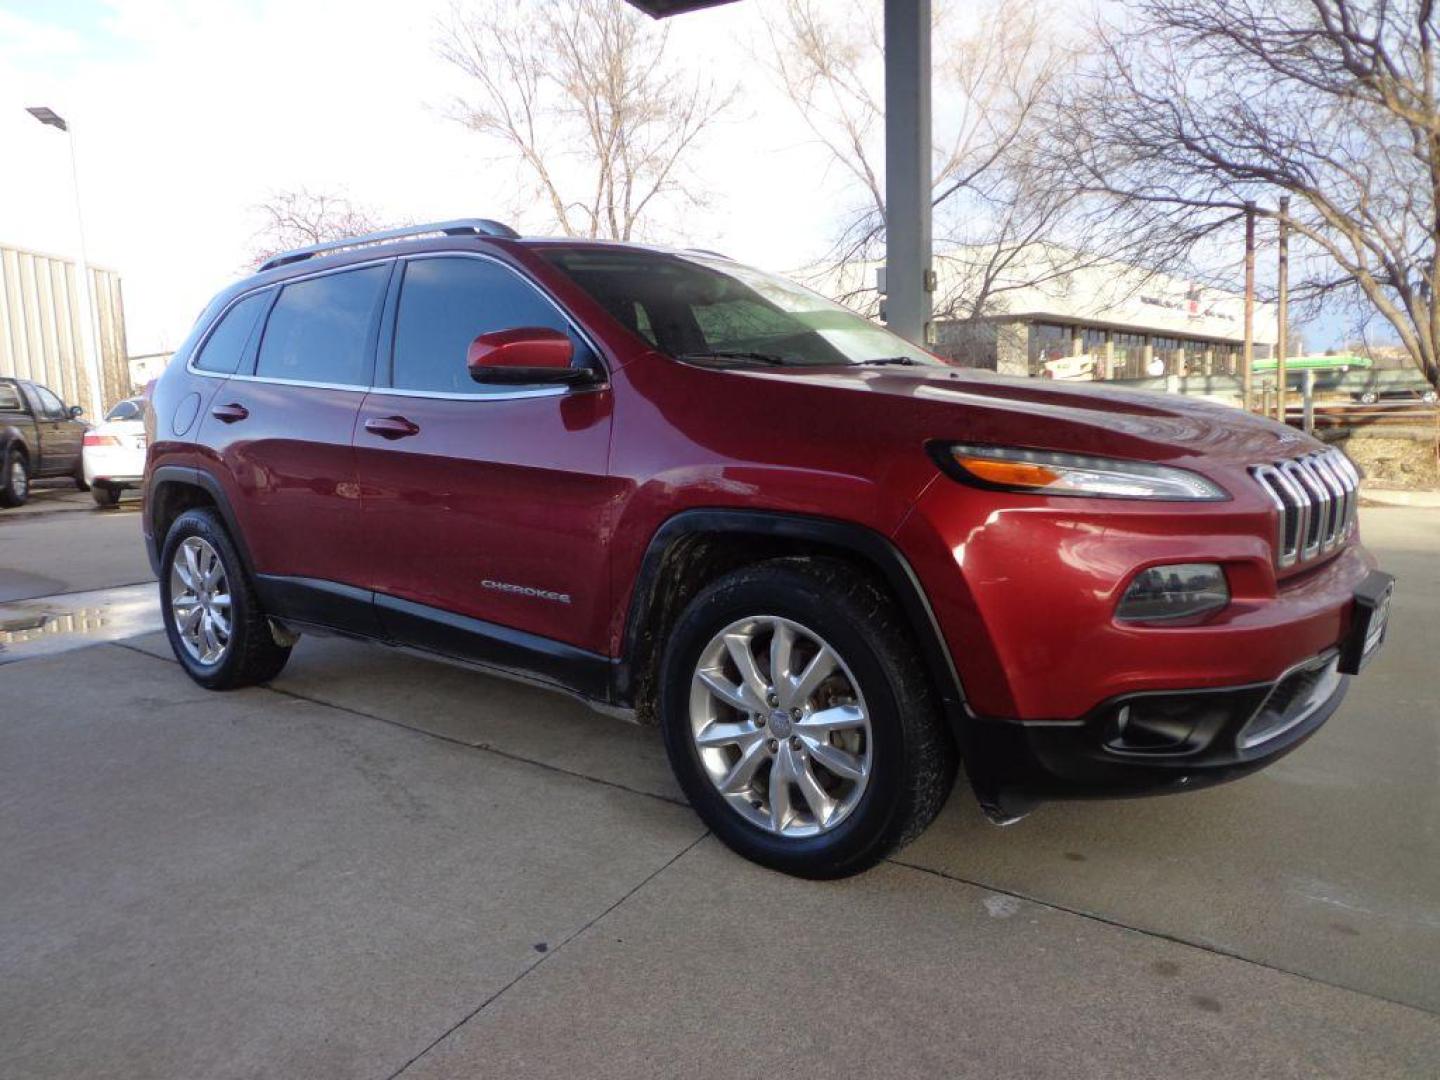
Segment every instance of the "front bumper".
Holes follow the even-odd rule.
[[[1272,681],[1233,686],[1123,694],[1102,704],[1074,722],[1022,722],[972,717],[962,737],[976,791],[986,812],[996,820],[1010,820],[1042,801],[1070,798],[1120,797],[1192,790],[1241,777],[1274,761],[1305,741],[1337,710],[1347,692],[1349,680],[1374,656],[1384,641],[1393,578],[1375,571],[1356,590],[1353,614],[1345,637],[1334,647],[1299,662]]]
[[[1097,500],[987,496],[948,481],[930,487],[896,535],[929,597],[970,708],[979,715],[1020,721],[1072,721],[1120,695],[1141,691],[1230,687],[1273,682],[1295,664],[1336,646],[1346,632],[1356,588],[1376,566],[1370,555],[1353,539],[1323,562],[1280,573],[1271,561],[1276,512],[1255,499],[1231,503],[1142,505]],[[1113,614],[1130,580],[1147,565],[1209,561],[1223,566],[1233,599],[1227,608],[1195,625],[1148,626],[1117,621]]]

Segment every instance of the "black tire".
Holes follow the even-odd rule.
[[[77,463],[76,469],[73,474],[73,478],[77,488],[81,491],[88,491],[92,487],[84,480],[84,471],[83,463]]]
[[[693,807],[715,834],[736,852],[767,867],[804,878],[838,878],[863,871],[920,834],[939,813],[954,786],[958,757],[911,637],[889,597],[857,569],[834,559],[787,558],[764,562],[727,575],[702,590],[679,617],[662,660],[659,705],[660,722],[670,764]],[[818,633],[837,652],[857,683],[869,713],[873,743],[869,780],[858,803],[836,826],[815,836],[795,838],[778,835],[743,817],[723,799],[706,773],[692,735],[689,708],[692,679],[703,650],[716,634],[737,620],[776,615]]]
[[[162,615],[170,643],[178,661],[194,681],[208,689],[227,690],[268,682],[281,672],[290,656],[291,648],[277,644],[251,581],[222,522],[212,510],[195,508],[179,516],[169,528],[162,550],[160,584]],[[224,569],[231,601],[230,616],[231,634],[226,649],[217,661],[207,664],[192,656],[182,642],[171,605],[171,568],[181,543],[192,536],[201,538],[217,552]]]
[[[10,447],[0,462],[0,507],[12,508],[22,506],[29,498],[29,484],[28,459],[18,448]]]
[[[121,499],[122,489],[117,486],[97,482],[90,490],[94,501],[99,507],[107,509],[117,507]]]

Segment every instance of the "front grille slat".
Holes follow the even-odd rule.
[[[1355,522],[1358,502],[1359,474],[1341,451],[1330,449],[1315,454],[1252,467],[1251,473],[1275,506],[1277,515],[1275,550],[1275,562],[1281,569],[1310,561],[1339,547],[1346,541]]]
[[[1348,496],[1339,477],[1334,470],[1333,464],[1324,454],[1312,460],[1313,468],[1330,493],[1330,511],[1327,517],[1327,525],[1322,544],[1322,550],[1329,551],[1338,545],[1341,539],[1343,524],[1348,516]]]

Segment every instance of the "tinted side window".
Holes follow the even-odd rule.
[[[13,384],[5,383],[0,383],[0,411],[24,411],[17,389]]]
[[[232,375],[236,371],[257,319],[263,311],[270,294],[262,292],[245,298],[231,307],[211,334],[194,362],[196,369]]]
[[[34,390],[39,403],[39,411],[45,419],[56,420],[68,418],[68,414],[61,400],[47,388],[35,384]]]
[[[506,267],[481,259],[453,257],[411,260],[407,265],[398,304],[394,344],[393,386],[399,389],[480,395],[514,388],[479,384],[470,378],[466,365],[467,349],[475,337],[487,332],[524,327],[545,327],[568,333],[575,346],[575,365],[592,364],[594,356],[554,305],[533,286]]]
[[[370,360],[366,348],[371,323],[388,280],[390,266],[372,266],[285,285],[271,312],[263,334],[256,369],[256,376],[352,386],[369,386]]]

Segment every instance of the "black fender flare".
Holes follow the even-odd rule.
[[[160,571],[160,554],[165,538],[156,527],[156,516],[160,509],[155,495],[165,484],[176,484],[196,488],[206,493],[215,506],[222,519],[248,574],[254,577],[254,565],[231,503],[221,483],[213,474],[202,468],[192,466],[162,465],[153,469],[147,482],[144,528],[148,557],[158,578]]]
[[[813,543],[856,556],[879,572],[895,597],[919,645],[922,660],[931,678],[945,714],[954,727],[968,717],[961,681],[928,598],[912,567],[892,541],[870,528],[850,522],[786,512],[742,509],[692,509],[675,514],[657,529],[647,547],[631,597],[622,640],[621,656],[614,674],[614,693],[618,703],[633,706],[636,674],[633,667],[647,612],[652,609],[666,557],[673,545],[689,536],[725,534],[755,536]]]
[[[3,462],[4,458],[17,443],[31,464],[31,468],[34,469],[34,455],[22,431],[14,425],[6,425],[0,428],[0,462]]]

